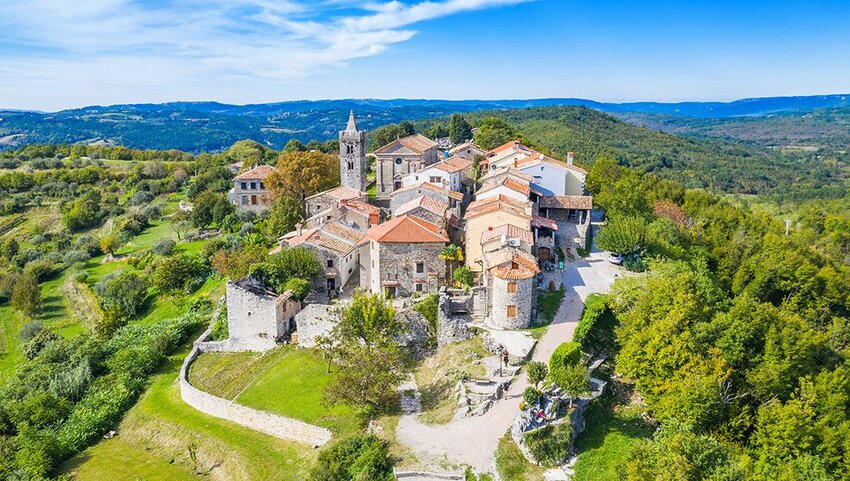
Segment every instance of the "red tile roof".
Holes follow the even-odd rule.
[[[260,165],[240,174],[234,178],[237,180],[262,180],[264,179],[273,173],[277,172],[277,168],[267,165]]]
[[[472,202],[467,208],[464,218],[469,219],[485,214],[501,210],[509,212],[520,217],[525,217],[530,219],[530,215],[527,212],[527,204],[503,195],[496,196]]]
[[[348,207],[352,209],[363,213],[370,214],[380,212],[380,208],[363,201],[355,200],[346,200],[342,202]]]
[[[500,179],[486,183],[479,189],[478,193],[486,192],[500,186],[504,186],[521,194],[527,197],[529,196],[531,191],[530,184],[526,182],[519,181],[509,176],[506,176]]]
[[[301,236],[296,237],[287,241],[290,247],[306,244],[326,249],[338,254],[344,255],[350,253],[365,235],[364,233],[338,222],[333,222],[303,232]]]
[[[435,168],[450,173],[460,172],[469,168],[472,166],[472,161],[455,156],[453,156],[427,167],[429,168]]]
[[[359,190],[344,186],[340,186],[307,197],[307,199],[323,196],[328,196],[340,201],[344,201],[361,198],[367,196],[368,194]]]
[[[544,228],[552,230],[558,230],[558,226],[557,222],[553,221],[553,220],[538,216],[532,216],[532,221],[531,226],[539,228]]]
[[[488,157],[496,154],[510,149],[517,150],[523,150],[529,152],[534,152],[532,149],[524,145],[518,140],[513,140],[492,149],[488,153]]]
[[[409,202],[398,207],[393,215],[400,216],[418,207],[421,207],[431,212],[441,216],[445,216],[449,207],[447,203],[441,202],[426,195],[422,195]]]
[[[592,210],[593,206],[593,196],[545,196],[538,199],[538,205],[540,208],[563,209]]]
[[[435,142],[420,134],[415,134],[400,138],[378,149],[373,153],[377,154],[390,152],[391,148],[399,144],[419,154],[423,153],[429,149],[438,146]]]
[[[536,261],[531,255],[521,251],[516,250],[512,250],[512,257],[508,260],[496,266],[490,268],[489,272],[495,277],[507,280],[524,280],[531,279],[540,272],[539,268]]]
[[[572,170],[583,174],[587,174],[586,170],[577,166],[568,164],[565,162],[548,157],[542,154],[539,155],[518,160],[515,163],[515,167],[520,169],[535,166],[541,164],[541,163],[553,166],[553,167]]]
[[[382,224],[369,229],[364,239],[361,243],[366,240],[374,240],[378,242],[393,243],[444,243],[448,242],[448,238],[444,235],[439,227],[428,222],[411,215],[404,215],[392,219]]]
[[[463,194],[459,192],[449,190],[445,188],[435,184],[423,181],[423,182],[399,189],[391,193],[390,196],[393,196],[399,193],[408,191],[414,189],[423,188],[442,193],[455,200],[459,201],[463,201]]]
[[[481,235],[481,245],[491,241],[499,239],[504,235],[506,239],[519,239],[530,245],[534,245],[534,240],[532,232],[517,226],[506,224],[486,230]]]

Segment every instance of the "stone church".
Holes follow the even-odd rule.
[[[374,153],[376,157],[376,167],[377,197],[385,199],[389,197],[391,193],[402,188],[403,184],[402,178],[407,175],[420,170],[437,162],[438,158],[438,148],[435,142],[419,134],[400,138],[378,149]]]

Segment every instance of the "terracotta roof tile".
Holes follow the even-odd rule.
[[[513,140],[505,143],[493,149],[488,152],[488,156],[491,156],[507,150],[521,150],[531,152],[534,150],[524,145],[518,140]]]
[[[365,238],[361,243],[368,239],[374,240],[378,242],[399,243],[447,243],[448,239],[437,226],[411,215],[403,215],[369,229]]]
[[[558,225],[556,221],[539,216],[532,216],[532,221],[531,226],[539,228],[544,228],[557,231],[558,229]]]
[[[491,241],[499,239],[504,235],[506,239],[519,239],[530,245],[534,245],[534,240],[532,232],[523,228],[509,224],[505,224],[482,232],[481,237],[481,245]]]
[[[527,213],[527,204],[503,195],[496,196],[472,202],[467,208],[464,218],[468,219],[492,212],[503,210],[511,213],[517,216],[531,218],[530,214]]]
[[[367,196],[368,194],[359,190],[344,186],[339,186],[307,197],[307,199],[323,196],[328,196],[337,200],[343,201],[361,198]]]
[[[593,196],[545,196],[538,199],[538,206],[541,208],[565,209],[591,210],[593,207]]]
[[[426,195],[422,195],[398,207],[393,215],[400,216],[418,207],[421,207],[429,211],[438,215],[445,216],[449,207],[447,203],[441,202]]]
[[[423,182],[399,189],[391,193],[390,197],[402,192],[406,192],[410,190],[422,188],[442,193],[451,198],[458,201],[463,201],[463,194],[459,192],[449,190],[445,188],[435,184],[423,181]]]
[[[540,272],[539,268],[535,259],[530,254],[514,249],[510,249],[511,256],[503,262],[490,268],[489,271],[495,277],[507,280],[523,280],[530,279]]]
[[[376,150],[375,153],[378,154],[391,151],[391,148],[399,144],[417,153],[423,153],[428,150],[437,146],[435,142],[420,134],[415,134],[400,138]]]
[[[267,165],[260,165],[240,174],[234,178],[237,180],[262,180],[264,179],[273,173],[277,172],[277,168]]]
[[[506,176],[498,180],[485,183],[478,191],[480,193],[486,192],[495,188],[502,186],[504,186],[521,194],[527,197],[529,196],[531,191],[530,184],[526,182],[516,180],[508,176]]]
[[[299,245],[306,244],[326,249],[338,254],[344,255],[350,253],[365,235],[364,233],[338,222],[333,222],[303,232],[301,236],[288,240],[289,247],[294,247]]]
[[[490,171],[486,175],[481,178],[482,182],[486,182],[492,179],[496,179],[502,176],[511,176],[516,178],[522,180],[526,181],[530,183],[533,181],[533,177],[518,170],[512,167],[506,169],[502,169]]]
[[[380,208],[363,201],[357,200],[346,200],[343,204],[354,210],[368,214],[380,212]]]
[[[450,173],[460,172],[469,168],[472,166],[472,161],[455,156],[453,156],[440,162],[431,165],[427,168],[435,168]]]
[[[580,173],[587,174],[586,170],[577,166],[568,164],[565,162],[551,158],[542,154],[539,155],[518,160],[515,163],[515,167],[519,169],[531,167],[541,164],[541,163],[553,166],[554,167],[572,170]]]

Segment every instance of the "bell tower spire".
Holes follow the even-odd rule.
[[[350,113],[346,128],[345,130],[339,132],[340,164],[340,185],[361,191],[365,191],[366,187],[366,131],[362,131],[358,130],[355,119],[353,109]]]

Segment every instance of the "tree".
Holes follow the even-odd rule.
[[[201,255],[178,254],[174,256],[162,258],[156,263],[153,274],[152,283],[160,293],[173,293],[190,291],[199,286],[204,277],[208,272],[207,260]]]
[[[37,313],[41,306],[40,288],[36,276],[31,272],[25,271],[17,280],[17,282],[12,290],[11,301],[12,306],[26,315],[32,317]]]
[[[452,278],[455,286],[466,289],[472,286],[474,282],[474,275],[472,271],[465,266],[462,266],[453,272]]]
[[[486,150],[489,150],[513,140],[522,140],[520,134],[509,124],[503,120],[497,117],[487,117],[482,122],[475,135],[475,139],[478,146]]]
[[[196,198],[191,215],[191,220],[193,225],[198,228],[203,228],[207,227],[211,224],[220,224],[227,216],[235,211],[235,207],[229,202],[224,194],[217,193],[208,191],[203,193]]]
[[[460,144],[472,138],[472,130],[469,124],[463,116],[459,114],[454,114],[450,117],[448,129],[449,137],[452,143],[456,144]]]
[[[100,239],[99,244],[102,251],[107,253],[111,256],[114,256],[116,250],[120,247],[121,243],[117,235],[113,234],[104,236]]]
[[[288,141],[283,150],[284,153],[297,152],[302,152],[307,150],[300,140],[296,139],[292,139]]]
[[[463,261],[464,257],[462,248],[455,245],[448,245],[441,250],[439,257],[445,261],[449,271],[448,279],[453,279],[453,272],[454,264],[457,262]]]
[[[289,196],[294,198],[303,206],[306,197],[339,185],[339,161],[337,156],[318,152],[288,152],[281,155],[278,161],[278,171],[269,176],[266,183],[275,199],[282,196]]]
[[[317,462],[311,472],[311,481],[391,481],[395,479],[392,468],[392,464],[389,453],[389,443],[373,435],[357,436],[339,441],[320,452]]]
[[[121,271],[106,276],[96,284],[94,290],[97,295],[104,314],[104,322],[94,328],[100,338],[108,338],[117,328],[126,323],[128,319],[135,317],[147,297],[147,283],[137,275],[128,271]]]
[[[597,238],[596,243],[600,248],[616,253],[626,255],[639,252],[646,247],[647,225],[644,219],[636,217],[618,217],[610,220],[606,226],[600,230]]]
[[[527,375],[529,382],[533,383],[535,387],[538,387],[540,383],[547,377],[549,371],[545,363],[537,361],[533,361],[528,363],[527,368]]]
[[[404,327],[396,317],[394,309],[382,296],[364,294],[357,292],[350,305],[339,311],[339,319],[329,338],[322,342],[323,349],[330,360],[337,364],[337,373],[325,390],[326,399],[332,404],[339,403],[354,405],[366,409],[369,414],[374,415],[387,409],[398,396],[397,390],[412,368],[410,357],[398,344],[395,338],[404,332]]]
[[[232,251],[224,249],[219,250],[212,255],[210,259],[210,263],[218,274],[233,280],[245,278],[249,273],[251,266],[265,261],[267,254],[267,248],[261,245],[254,245],[245,247]]]
[[[278,238],[294,230],[297,223],[303,219],[302,214],[302,206],[298,199],[287,195],[283,195],[275,199],[271,207],[268,219],[265,221],[264,230],[266,235],[273,238]]]
[[[235,143],[227,150],[226,155],[233,161],[242,163],[242,169],[250,169],[262,163],[265,159],[268,149],[261,144],[253,140],[242,140]]]
[[[426,130],[423,135],[433,140],[448,137],[449,135],[448,131],[444,125],[440,123],[432,123]]]
[[[294,300],[303,301],[309,294],[311,290],[311,283],[307,280],[296,278],[289,278],[284,285],[284,292],[291,292]]]
[[[574,365],[564,365],[552,371],[551,375],[555,383],[563,392],[569,396],[569,409],[572,409],[573,398],[589,392],[589,373],[587,368],[582,362]]]
[[[191,212],[178,209],[171,217],[171,226],[176,234],[179,241],[183,239],[188,232],[191,226]]]
[[[63,215],[62,219],[67,228],[72,231],[77,231],[86,228],[96,226],[101,222],[103,214],[101,207],[102,203],[100,191],[96,188],[92,188],[70,204]]]

